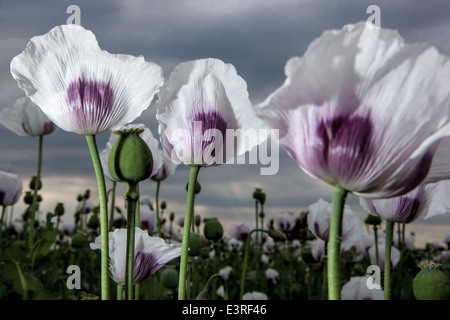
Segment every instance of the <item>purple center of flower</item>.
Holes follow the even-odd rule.
[[[88,125],[101,123],[111,112],[113,108],[114,98],[114,93],[109,83],[102,81],[89,80],[81,78],[69,84],[67,92],[68,101],[72,108],[78,124],[84,128]]]
[[[223,154],[225,158],[226,134],[226,130],[228,126],[227,122],[223,118],[218,112],[214,111],[209,111],[207,112],[200,112],[196,114],[193,118],[192,132],[194,133],[192,139],[192,146],[197,150],[194,150],[194,156],[198,154],[202,155],[202,151],[206,149],[210,145],[214,143],[213,148],[211,152],[211,156],[215,157],[216,150],[220,149],[223,150]],[[216,141],[216,136],[221,134],[222,138],[222,144],[218,141]],[[201,142],[201,150],[197,149],[199,145],[199,142]],[[209,133],[205,134],[208,130],[212,130]]]
[[[371,141],[373,129],[373,125],[369,115],[364,116],[356,114],[352,114],[348,116],[343,115],[336,117],[323,119],[318,126],[316,134],[322,140],[322,145],[317,150],[317,155],[330,174],[334,182],[343,183],[350,181],[363,173],[365,167],[372,154],[372,148]]]

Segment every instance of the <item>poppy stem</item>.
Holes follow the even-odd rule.
[[[270,231],[262,229],[256,228],[252,230],[251,230],[246,239],[245,240],[245,249],[244,258],[241,276],[241,283],[239,300],[243,300],[242,299],[244,292],[245,284],[245,280],[247,265],[248,257],[249,245],[251,237],[252,232],[261,232],[270,233],[268,232]]]
[[[157,226],[158,237],[162,238],[161,229],[160,217],[159,212],[159,197],[160,185],[160,181],[157,181],[155,197],[156,212]]]
[[[115,202],[115,195],[117,183],[118,182],[114,181],[113,182],[111,201],[110,217],[109,222],[109,230],[112,231],[114,224],[114,220]]]
[[[184,223],[183,227],[182,246],[180,262],[179,282],[178,299],[181,300],[185,300],[185,287],[186,283],[187,263],[191,223],[192,215],[194,207],[195,189],[197,178],[200,168],[200,166],[196,165],[192,165],[190,168],[190,175],[188,185]]]
[[[330,227],[328,247],[328,260],[327,264],[328,278],[328,294],[329,300],[340,300],[341,289],[340,276],[340,254],[341,248],[342,226],[343,215],[346,198],[348,191],[342,188],[337,186],[334,190]]]
[[[389,220],[386,220],[386,229],[385,252],[385,256],[384,279],[384,299],[387,300],[391,300],[391,287],[390,283],[391,275],[391,250],[392,246],[393,228],[393,222]]]
[[[37,173],[35,179],[33,198],[32,202],[31,211],[31,215],[29,218],[29,224],[28,245],[30,252],[31,252],[33,244],[34,230],[35,222],[35,218],[37,207],[38,190],[39,190],[40,179],[42,160],[43,137],[43,135],[40,135],[39,138],[38,154],[37,169]]]
[[[109,279],[108,275],[109,259],[108,230],[108,217],[106,195],[106,189],[103,171],[95,138],[95,135],[85,135],[90,152],[96,177],[98,188],[100,211],[100,223],[101,245],[101,300],[109,300]]]
[[[126,275],[125,282],[126,296],[127,300],[133,300],[133,294],[134,288],[133,284],[134,268],[135,229],[136,227],[136,210],[138,199],[139,199],[138,184],[136,183],[127,182],[127,193],[126,191],[125,196],[127,207],[127,238],[126,261]]]

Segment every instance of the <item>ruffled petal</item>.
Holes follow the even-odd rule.
[[[439,141],[450,135],[449,124],[449,107],[450,91],[447,87],[450,71],[450,60],[427,44],[406,44],[396,31],[384,29],[370,31],[364,22],[346,26],[341,30],[327,31],[319,38],[312,42],[304,56],[291,58],[285,66],[286,79],[283,85],[268,96],[264,102],[256,106],[255,111],[271,128],[280,130],[280,144],[305,172],[332,185],[338,185],[360,196],[371,198],[385,198],[403,194],[413,189],[426,177]]]
[[[144,110],[148,108],[163,82],[162,69],[154,63],[146,62],[142,56],[138,57],[119,54],[111,54],[100,49],[93,33],[78,25],[63,25],[54,28],[45,35],[32,38],[23,53],[15,57],[11,62],[11,73],[21,87],[27,94],[55,124],[66,131],[87,135],[94,134],[109,130],[113,130],[139,117]]]

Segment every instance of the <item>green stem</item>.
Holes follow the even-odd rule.
[[[110,211],[109,226],[109,230],[112,231],[114,224],[114,220],[115,202],[115,195],[117,182],[115,181],[113,181],[111,204]]]
[[[328,288],[329,300],[340,300],[341,283],[340,282],[340,254],[341,248],[342,226],[343,215],[346,198],[348,191],[342,188],[337,186],[334,190],[331,220],[330,225],[327,268],[328,272]]]
[[[387,300],[391,300],[391,287],[390,283],[391,277],[391,250],[392,246],[393,228],[393,222],[388,220],[386,220],[386,231],[385,252],[385,256],[384,279],[384,299]]]
[[[224,300],[228,300],[228,290],[227,283],[225,279],[221,274],[218,273],[214,273],[216,274],[211,275],[207,281],[203,290],[204,292],[208,292],[212,282],[215,278],[219,278],[222,282],[224,289]]]
[[[379,266],[380,266],[379,259],[379,251],[378,242],[377,227],[375,224],[373,227],[374,233],[375,247],[376,261],[376,265]]]
[[[3,223],[4,217],[6,210],[6,206],[3,205],[2,207],[2,211],[0,223],[0,237],[2,232],[3,227]]]
[[[128,188],[125,196],[127,207],[127,238],[126,261],[126,277],[125,282],[126,296],[127,300],[133,300],[133,292],[134,258],[135,238],[136,216],[136,209],[139,196],[137,185],[137,183],[132,183],[128,182],[127,185]]]
[[[123,300],[123,285],[117,284],[117,300]]]
[[[162,238],[161,229],[160,219],[159,210],[159,197],[160,185],[160,181],[157,181],[156,191],[155,198],[156,211],[157,227],[158,237]]]
[[[86,140],[89,147],[97,182],[100,208],[100,223],[101,245],[101,300],[109,300],[109,279],[108,275],[109,259],[108,228],[108,217],[106,195],[106,189],[103,171],[95,138],[95,135],[86,135]]]
[[[326,240],[324,243],[324,249],[323,262],[322,260],[323,266],[323,273],[322,292],[322,300],[326,300],[327,294],[327,247],[328,245]]]
[[[180,262],[179,282],[178,299],[181,300],[185,300],[185,289],[186,281],[187,263],[190,231],[192,214],[194,207],[195,190],[195,186],[200,168],[200,166],[196,165],[192,165],[190,168],[190,173],[186,203],[186,207],[183,230],[182,243],[182,248]]]
[[[30,227],[28,237],[28,246],[30,251],[31,251],[33,243],[34,231],[35,221],[35,217],[37,206],[38,191],[41,172],[42,160],[43,139],[43,135],[40,135],[39,138],[38,155],[37,168],[37,172],[35,180],[35,186],[33,195],[33,199],[31,209],[31,215],[29,219],[30,223]]]
[[[239,300],[243,300],[242,299],[244,293],[245,283],[245,278],[247,266],[248,257],[249,245],[251,237],[252,232],[263,232],[270,233],[266,230],[257,228],[252,230],[251,230],[247,237],[245,241],[245,247],[244,258],[241,276],[241,283]]]

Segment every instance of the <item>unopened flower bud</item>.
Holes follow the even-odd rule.
[[[72,238],[72,242],[71,244],[73,248],[79,249],[86,245],[88,240],[84,232],[77,232]]]
[[[197,181],[199,180],[196,180],[194,192],[196,195],[200,193],[201,191],[201,186],[199,182]],[[187,183],[186,186],[186,192],[188,191],[188,187],[189,183]]]
[[[36,176],[33,176],[30,182],[29,186],[31,190],[35,190],[36,184],[37,181],[37,190],[40,190],[42,187],[42,181],[37,179]]]
[[[161,272],[160,283],[163,288],[173,289],[177,288],[178,284],[178,277],[179,279],[178,273],[176,269],[171,267],[167,267],[169,268],[164,269],[162,273]]]
[[[211,218],[206,220],[205,221],[203,231],[205,238],[209,240],[216,241],[222,238],[223,236],[224,231],[222,225],[217,218]]]
[[[167,204],[166,201],[163,201],[160,206],[161,209],[164,210],[167,208]]]
[[[173,222],[175,217],[175,216],[174,212],[171,212],[169,218],[171,222]]]
[[[77,196],[77,201],[79,202],[83,200],[83,194],[82,196],[81,194]]]
[[[273,229],[269,229],[269,236],[276,241],[286,241],[287,239],[287,238],[286,234],[278,230]]]
[[[140,136],[144,129],[124,129],[126,130],[114,131],[112,132],[118,135],[118,138],[112,147],[108,159],[108,168],[112,178],[115,180],[122,182],[134,183],[135,184],[148,178],[152,172],[153,166],[153,161],[152,154],[147,144]]]
[[[260,200],[262,196],[262,189],[258,188],[255,188],[255,191],[253,193],[253,198],[256,200],[260,201]]]
[[[200,226],[201,222],[201,217],[199,215],[195,215],[195,226],[198,227]]]
[[[65,210],[63,203],[57,203],[56,207],[55,205],[54,213],[58,216],[62,216],[64,214]]]
[[[440,264],[432,264],[428,265],[419,265],[420,271],[415,277],[413,281],[413,291],[415,296],[417,300],[448,300],[450,297],[450,281],[446,274],[439,269]]]
[[[382,219],[378,216],[373,215],[369,214],[365,220],[365,224],[374,225],[380,225],[382,221]]]
[[[90,218],[87,224],[88,227],[94,230],[95,230],[100,226],[100,222],[97,214],[93,214]]]
[[[188,254],[191,256],[196,256],[200,255],[201,251],[202,243],[200,238],[198,234],[194,233],[191,233],[189,237],[189,249]]]
[[[25,194],[24,199],[24,203],[28,205],[31,205],[33,201],[33,194],[32,196],[31,192],[27,191]]]
[[[88,199],[90,198],[90,191],[88,188],[85,192],[84,196],[82,197],[87,200]]]

